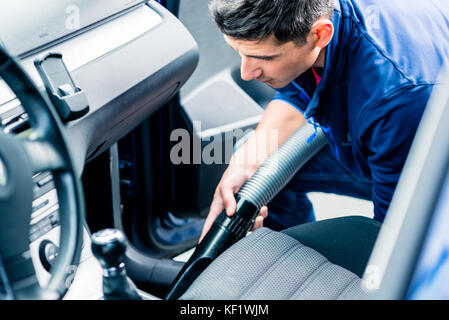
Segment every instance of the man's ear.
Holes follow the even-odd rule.
[[[311,36],[316,47],[322,48],[326,47],[333,37],[334,29],[333,23],[328,19],[324,18],[319,18],[312,26],[311,30],[309,35]]]

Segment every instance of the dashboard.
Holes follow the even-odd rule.
[[[88,112],[74,120],[64,122],[66,133],[75,162],[77,176],[81,177],[85,164],[106,150],[164,105],[179,89],[192,74],[198,62],[198,48],[196,42],[179,20],[155,1],[142,2],[136,1],[95,1],[96,5],[92,6],[93,1],[70,1],[90,13],[84,24],[72,32],[66,32],[56,21],[47,35],[55,34],[44,41],[37,39],[43,35],[27,22],[23,28],[11,28],[10,36],[0,34],[3,44],[19,55],[20,63],[43,93],[47,95],[43,80],[37,71],[34,62],[52,52],[60,54],[68,71],[76,85],[84,91],[89,104]],[[34,184],[30,234],[30,251],[39,281],[44,287],[50,276],[51,268],[58,251],[59,234],[58,197],[53,181],[51,172],[40,172],[33,177]],[[100,266],[91,254],[89,230],[85,227],[83,248],[79,265],[67,270],[67,286],[71,286],[65,299],[101,299],[102,276]],[[28,117],[20,102],[0,78],[0,127],[5,133],[26,134],[31,130],[28,121]],[[58,4],[55,9],[66,13],[67,5],[62,7]],[[28,39],[29,47],[16,39]],[[82,7],[83,3],[91,6],[87,8]]]

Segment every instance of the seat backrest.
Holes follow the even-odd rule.
[[[407,294],[415,269],[417,260],[423,247],[435,209],[440,197],[440,192],[447,176],[449,157],[449,67],[441,74],[440,81],[434,88],[413,142],[387,215],[380,232],[373,251],[365,271],[363,285],[365,289],[373,293],[372,297],[376,299],[401,299],[408,298]]]

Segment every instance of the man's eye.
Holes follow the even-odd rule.
[[[267,61],[271,61],[275,58],[273,57],[260,57],[261,60]]]

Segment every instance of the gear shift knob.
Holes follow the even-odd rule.
[[[103,269],[103,292],[105,300],[139,300],[141,299],[134,284],[126,274],[125,263],[125,254],[127,246],[127,242],[124,235],[120,230],[114,229],[104,229],[97,232],[92,235],[92,243],[91,248],[94,255],[99,261]]]
[[[127,242],[122,232],[116,229],[104,229],[97,232],[92,235],[92,251],[95,256],[99,261],[101,265],[104,269],[119,268],[121,264],[124,264],[125,260],[125,253],[127,245]]]

